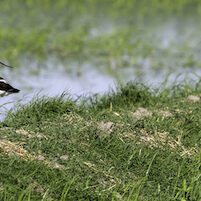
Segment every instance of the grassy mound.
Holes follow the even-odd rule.
[[[101,97],[91,97],[78,104],[69,98],[62,97],[56,98],[42,98],[25,106],[21,106],[14,112],[9,113],[6,120],[1,123],[0,154],[0,200],[133,200],[201,200],[201,177],[200,162],[201,158],[200,151],[201,143],[200,138],[201,122],[200,124],[201,103],[200,98],[201,94],[200,83],[192,87],[186,85],[164,90],[160,92],[151,90],[141,85],[129,82],[126,86],[119,87],[117,91],[108,93]]]

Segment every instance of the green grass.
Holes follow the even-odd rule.
[[[201,88],[199,83],[192,85],[182,85],[159,91],[131,82],[124,86],[120,86],[116,92],[112,91],[100,97],[95,96],[83,99],[79,104],[64,95],[58,98],[43,98],[36,100],[25,106],[20,106],[14,111],[10,111],[5,121],[1,123],[0,152],[0,200],[63,200],[165,200],[187,200],[194,201],[201,200],[201,155],[200,151],[201,143],[201,124],[200,120],[201,106],[201,101],[194,101],[190,99],[189,94],[201,98]],[[138,112],[144,110],[143,115]]]

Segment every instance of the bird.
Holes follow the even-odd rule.
[[[17,93],[21,90],[18,89],[13,87],[4,80],[4,78],[0,77],[0,97],[2,97],[7,96],[11,94]]]
[[[20,90],[11,86],[11,85],[6,82],[4,78],[0,77],[0,97],[3,97],[14,93],[18,93]],[[11,68],[14,68],[10,66],[9,65],[5,64],[4,63],[0,61],[0,65]]]

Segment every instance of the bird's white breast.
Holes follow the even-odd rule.
[[[5,91],[1,90],[0,91],[0,97],[1,97],[9,95],[9,93]]]

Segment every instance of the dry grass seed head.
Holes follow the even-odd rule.
[[[195,102],[199,102],[200,101],[200,97],[198,96],[193,95],[189,95],[187,98],[187,99],[192,101]]]
[[[19,129],[15,131],[17,134],[28,135],[29,135],[31,134],[27,131],[23,129]]]
[[[131,115],[134,119],[139,120],[144,118],[145,117],[151,117],[152,116],[152,112],[148,110],[145,108],[143,108],[141,107],[137,109],[134,113],[132,111]]]
[[[84,120],[81,116],[75,113],[70,112],[70,113],[64,116],[64,119],[68,121],[69,123],[73,124],[75,122],[79,122]]]
[[[165,118],[170,117],[172,117],[173,116],[171,112],[163,110],[159,110],[157,113]]]
[[[59,157],[61,158],[59,159],[64,160],[68,160],[69,159],[68,155],[63,155]]]
[[[13,155],[21,156],[19,157],[24,157],[29,155],[27,151],[28,150],[25,150],[22,146],[18,145],[20,143],[15,143],[2,139],[4,140],[0,140],[0,147],[6,154],[10,155],[14,154]]]
[[[143,142],[148,143],[148,145],[152,148],[157,147],[161,147],[159,148],[164,149],[163,145],[164,146],[166,145],[168,146],[173,150],[177,149],[179,153],[181,156],[186,155],[190,156],[194,154],[194,153],[198,153],[199,151],[197,148],[193,147],[189,149],[185,148],[181,143],[180,141],[177,141],[170,136],[168,132],[157,132],[151,135],[152,134],[148,134],[148,132],[143,129],[142,128],[141,132],[143,135],[144,136],[140,136],[140,141]]]
[[[32,131],[27,130],[29,131],[27,131],[23,129],[19,129],[15,131],[18,135],[19,134],[27,136],[30,138],[32,138],[36,137],[40,139],[45,138],[47,140],[49,139],[44,135],[40,133],[35,133]]]
[[[114,123],[109,121],[109,122],[104,123],[102,120],[99,124],[98,122],[98,129],[102,131],[112,132],[112,131],[114,127]]]
[[[0,183],[0,191],[4,190],[3,185],[3,183]]]
[[[31,183],[29,184],[29,188],[34,191],[41,194],[42,196],[45,192],[45,191],[44,187],[43,187],[36,182]]]

